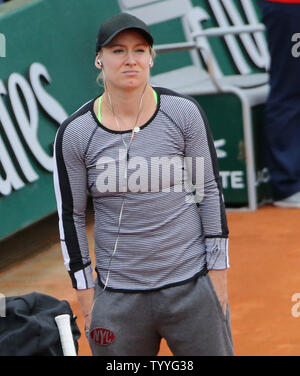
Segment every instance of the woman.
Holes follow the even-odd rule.
[[[61,243],[65,262],[80,303],[93,355],[156,355],[159,349],[160,341],[163,336],[174,355],[233,355],[233,350],[227,300],[226,271],[228,264],[227,238],[228,232],[217,167],[217,161],[212,138],[203,114],[196,101],[163,88],[152,88],[149,83],[149,71],[153,64],[153,39],[144,21],[123,12],[101,24],[97,41],[95,65],[101,72],[104,83],[104,93],[80,108],[59,127],[55,143],[56,166],[54,175],[60,225]],[[93,281],[91,264],[85,228],[85,212],[88,193],[92,196],[95,218],[95,250],[97,281]],[[204,183],[204,197],[200,194]]]

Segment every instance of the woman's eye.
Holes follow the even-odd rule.
[[[118,54],[123,52],[123,50],[121,49],[117,49],[113,51],[114,53]]]

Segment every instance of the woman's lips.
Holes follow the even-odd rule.
[[[123,74],[127,75],[131,75],[129,76],[134,75],[135,75],[139,72],[135,70],[126,70],[128,71],[124,71]]]

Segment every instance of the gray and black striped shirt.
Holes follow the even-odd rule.
[[[122,137],[128,146],[132,131],[116,131],[109,129],[99,122],[93,110],[94,99],[88,102],[62,123],[56,135],[54,152],[55,156],[54,181],[58,212],[61,244],[65,264],[75,289],[86,289],[94,286],[85,222],[86,207],[88,195],[92,197],[95,216],[94,232],[96,269],[101,284],[105,284],[109,270],[107,289],[138,291],[158,289],[185,282],[209,269],[228,269],[228,229],[223,199],[219,179],[217,159],[212,137],[205,117],[197,102],[190,98],[166,89],[155,87],[158,97],[157,109],[151,119],[136,132],[127,157]],[[119,216],[124,199],[124,204],[121,222],[119,227]],[[119,234],[115,255],[111,257]],[[187,181],[194,185],[194,193]],[[204,195],[200,194],[202,185]]]

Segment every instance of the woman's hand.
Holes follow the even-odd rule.
[[[84,319],[85,331],[89,330],[91,322],[92,314],[91,314],[94,296],[94,288],[89,288],[91,289],[80,290],[76,290],[77,296],[81,309]]]
[[[223,310],[225,316],[226,314],[226,308],[228,299],[227,284],[227,271],[226,269],[224,270],[210,270],[209,272],[209,276],[211,280]]]
[[[88,332],[90,329],[91,320],[92,316],[91,312],[90,312],[84,315],[84,328],[85,332]]]

